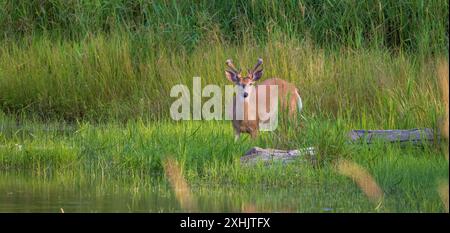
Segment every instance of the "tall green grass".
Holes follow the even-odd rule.
[[[177,83],[189,84],[193,76],[202,76],[203,83],[226,84],[223,74],[225,59],[231,57],[240,65],[250,68],[258,57],[264,57],[265,77],[276,76],[291,81],[300,88],[310,114],[327,114],[335,117],[340,116],[364,121],[368,115],[378,118],[378,123],[387,121],[386,127],[406,127],[423,123],[429,125],[433,121],[438,99],[434,60],[442,56],[447,59],[448,39],[448,1],[327,1],[231,1],[221,2],[199,1],[155,1],[135,0],[131,1],[75,0],[24,1],[0,0],[0,109],[8,113],[34,115],[46,119],[62,119],[67,120],[86,119],[99,121],[107,119],[166,119],[171,100],[168,96],[171,87]],[[396,125],[396,119],[401,119],[400,125]]]
[[[79,42],[67,41],[54,42],[45,38],[37,39],[24,46],[25,41],[13,42],[3,42],[4,46],[0,48],[0,108],[7,113],[34,115],[46,119],[62,119],[66,120],[87,119],[98,121],[109,119],[125,120],[138,118],[149,119],[168,119],[171,104],[177,99],[169,96],[171,87],[181,83],[192,87],[192,78],[199,75],[202,79],[202,85],[211,84],[225,85],[229,84],[224,75],[225,66],[224,61],[231,56],[237,65],[246,68],[253,66],[257,57],[262,57],[265,61],[263,78],[278,77],[292,82],[298,87],[305,103],[305,111],[312,115],[326,115],[334,119],[341,118],[365,122],[369,116],[375,118],[375,124],[385,127],[412,127],[433,125],[441,109],[435,57],[420,58],[403,54],[392,55],[388,50],[370,49],[355,49],[325,50],[306,42],[299,42],[283,38],[274,39],[262,47],[250,43],[239,46],[230,46],[219,44],[211,44],[202,46],[189,53],[160,50],[143,50],[142,44],[125,35],[114,34],[109,36],[99,35]]]
[[[164,44],[171,48],[191,50],[203,41],[220,41],[239,43],[247,39],[261,43],[265,42],[273,33],[281,33],[293,38],[304,40],[310,39],[321,46],[348,47],[382,47],[400,50],[420,51],[426,53],[444,51],[448,48],[448,1],[444,0],[425,1],[421,0],[400,1],[380,0],[369,1],[339,0],[324,1],[306,0],[274,1],[269,0],[257,1],[236,0],[230,1],[192,1],[108,0],[49,0],[45,1],[35,0],[1,0],[0,5],[0,27],[1,37],[8,39],[24,36],[47,35],[53,38],[60,38],[79,41],[93,34],[123,30],[129,33],[150,37],[156,42],[154,45]]]

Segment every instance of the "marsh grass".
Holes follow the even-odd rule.
[[[263,47],[251,44],[235,47],[217,44],[197,48],[190,54],[159,51],[154,55],[141,54],[131,38],[116,34],[108,37],[100,35],[81,42],[64,41],[56,44],[45,38],[32,41],[33,45],[25,47],[18,42],[8,42],[0,50],[0,104],[3,111],[9,114],[34,116],[44,120],[63,120],[68,121],[87,120],[95,122],[104,122],[109,120],[126,121],[131,119],[156,120],[168,119],[170,106],[177,99],[169,97],[170,89],[177,84],[185,84],[192,90],[192,77],[197,76],[201,77],[203,87],[208,84],[216,84],[222,86],[229,84],[223,74],[225,68],[224,61],[229,57],[233,58],[238,66],[245,68],[253,66],[256,58],[261,56],[265,61],[263,78],[277,77],[285,79],[295,84],[299,88],[304,104],[305,115],[348,120],[367,128],[375,127],[386,128],[437,127],[436,119],[443,110],[438,102],[440,98],[433,59],[424,60],[404,55],[391,55],[388,51],[363,49],[359,50],[345,49],[338,51],[324,51],[309,44],[292,40],[272,42]]]
[[[79,41],[96,34],[124,31],[156,49],[162,49],[160,45],[164,44],[164,49],[191,50],[203,43],[215,42],[239,44],[247,40],[262,43],[274,35],[313,41],[322,47],[338,47],[347,46],[357,48],[367,47],[378,48],[388,48],[394,51],[404,50],[427,54],[448,50],[448,1],[443,0],[433,1],[424,1],[416,0],[401,2],[395,2],[387,0],[371,1],[347,1],[333,0],[319,3],[313,0],[300,0],[277,2],[267,0],[261,1],[246,1],[236,0],[223,2],[197,1],[176,1],[120,0],[116,1],[100,0],[75,1],[55,0],[47,1],[4,0],[0,2],[0,25],[1,37],[10,40],[20,37],[43,35],[56,39]]]
[[[156,122],[148,124],[141,121],[131,122],[124,125],[113,123],[94,125],[87,123],[80,123],[67,132],[42,130],[40,121],[22,121],[28,130],[22,130],[20,126],[12,126],[0,132],[0,161],[2,173],[30,172],[35,179],[53,179],[65,177],[63,182],[82,182],[87,185],[91,181],[110,183],[125,182],[133,195],[140,195],[147,187],[168,183],[175,201],[179,203],[191,203],[184,198],[199,200],[197,211],[223,211],[220,203],[205,205],[218,198],[225,206],[232,205],[231,211],[258,212],[274,211],[279,212],[320,212],[324,211],[341,212],[351,211],[360,212],[441,212],[443,207],[435,181],[448,178],[448,164],[442,155],[446,152],[432,145],[423,147],[388,145],[376,144],[369,146],[348,144],[341,138],[353,123],[342,123],[338,126],[328,123],[326,119],[310,119],[305,130],[289,129],[285,131],[263,132],[255,142],[245,135],[239,143],[235,143],[230,122]],[[317,164],[312,164],[305,160],[299,160],[287,166],[275,164],[269,167],[264,166],[246,167],[240,165],[239,158],[252,146],[292,149],[313,146],[317,149]],[[341,176],[334,170],[336,161],[341,158],[350,159],[366,169],[384,192],[383,205],[378,209],[351,179]],[[181,204],[178,211],[195,211],[189,205]],[[287,140],[280,139],[278,134],[298,135]],[[275,196],[265,195],[270,189]],[[254,195],[243,198],[247,194],[253,191]],[[226,199],[231,194],[233,201]],[[188,195],[182,190],[190,190]],[[216,190],[211,195],[209,190]]]

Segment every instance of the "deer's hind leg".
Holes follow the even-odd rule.
[[[258,134],[258,130],[252,130],[250,133],[251,138],[254,140],[257,138]]]
[[[299,109],[298,101],[302,101],[298,99],[297,95],[295,95],[291,97],[289,104],[288,121],[292,128],[302,128],[300,113],[301,109]]]

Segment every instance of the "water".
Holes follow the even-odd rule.
[[[0,212],[97,212],[172,212],[181,211],[178,206],[176,199],[172,194],[168,185],[153,185],[142,183],[135,183],[113,180],[89,180],[72,177],[47,177],[28,175],[30,174],[5,173],[0,178]]]
[[[206,184],[191,186],[191,193],[195,196],[196,210],[190,210],[182,209],[170,185],[164,181],[157,182],[135,178],[127,180],[110,179],[98,177],[89,177],[85,174],[75,174],[67,175],[63,174],[50,176],[12,172],[1,172],[0,177],[0,212],[42,212],[51,213],[62,212],[66,213],[75,212],[195,212],[253,212],[257,211],[268,212],[333,212],[339,209],[339,201],[332,195],[343,195],[326,190],[332,187],[312,185],[301,189],[297,188],[241,187],[237,185],[217,186]]]
[[[89,178],[65,176],[59,176],[55,175],[51,177],[17,173],[2,173],[0,179],[0,212],[86,212],[185,212],[190,210],[182,210],[170,185],[165,182],[154,182],[147,180],[135,180],[128,181],[112,179]],[[248,196],[248,190],[237,188],[216,188],[212,189],[206,185],[190,188],[195,196],[198,207],[197,211],[214,212],[240,212],[247,201],[248,197],[253,198],[254,194]],[[274,199],[270,206],[280,204]],[[248,208],[252,209],[254,205],[250,204]]]

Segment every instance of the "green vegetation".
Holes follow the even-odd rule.
[[[73,206],[65,211],[182,211],[168,186],[162,164],[166,157],[174,156],[195,197],[202,200],[199,211],[244,211],[242,205],[250,204],[260,211],[341,212],[446,212],[437,191],[440,182],[448,182],[448,138],[423,147],[389,145],[354,145],[346,143],[346,134],[351,129],[395,129],[429,127],[439,132],[445,112],[439,79],[441,61],[448,64],[448,1],[316,1],[150,1],[140,0],[130,1],[76,0],[22,1],[0,0],[0,175],[0,191],[32,190],[18,196],[16,202],[30,203],[30,195],[58,204],[26,209],[8,209],[0,204],[0,211],[59,211],[58,203],[52,193],[66,191],[65,202],[75,198],[78,188],[86,193],[80,200],[95,198],[91,206]],[[200,75],[203,84],[229,84],[224,75],[225,59],[231,58],[243,69],[253,66],[259,56],[264,59],[264,78],[276,76],[294,83],[299,89],[304,103],[303,129],[292,128],[285,121],[275,132],[263,132],[255,142],[246,136],[234,144],[231,123],[226,121],[176,122],[169,118],[169,107],[175,99],[169,96],[171,87],[177,84],[192,86],[192,77]],[[240,166],[239,158],[252,146],[288,149],[313,146],[317,148],[317,162],[298,161],[285,167],[279,165],[249,168]],[[336,162],[340,159],[351,160],[368,170],[385,194],[382,203],[371,203],[353,182],[336,171]],[[128,205],[114,204],[119,197],[129,201]],[[161,200],[161,206],[151,206],[155,200]],[[0,201],[9,199],[0,195]]]
[[[192,49],[202,42],[226,42],[239,43],[246,40],[250,40],[260,43],[265,41],[274,34],[281,33],[295,39],[310,39],[321,46],[383,47],[426,52],[441,52],[448,48],[448,1],[444,0],[425,1],[421,0],[401,1],[378,0],[374,1],[334,0],[319,2],[312,0],[293,0],[278,2],[267,0],[257,1],[253,0],[217,1],[213,2],[205,0],[196,1],[104,0],[50,0],[46,1],[32,0],[1,0],[0,5],[0,29],[3,37],[11,38],[43,35],[58,39],[79,40],[101,33],[112,33],[122,30],[147,43],[155,45],[165,44],[165,48]]]
[[[368,49],[331,51],[316,48],[311,44],[292,41],[278,40],[272,41],[263,47],[248,45],[239,46],[213,45],[205,45],[188,54],[159,51],[157,56],[148,55],[145,50],[134,48],[132,39],[117,35],[107,38],[100,36],[81,42],[66,42],[54,43],[47,39],[37,39],[24,48],[21,43],[15,42],[5,43],[0,50],[0,107],[7,113],[34,115],[46,119],[70,120],[85,119],[96,121],[112,119],[126,120],[139,118],[160,120],[169,118],[170,105],[177,98],[170,98],[170,88],[179,83],[192,86],[192,77],[197,76],[202,77],[202,85],[211,84],[225,85],[229,84],[224,75],[225,66],[224,61],[229,57],[235,58],[235,63],[244,68],[252,67],[259,55],[265,60],[263,77],[278,77],[288,80],[297,85],[305,102],[306,111],[315,115],[331,115],[335,119],[343,117],[352,120],[363,120],[363,116],[373,117],[376,125],[386,127],[402,127],[433,126],[438,110],[442,110],[439,104],[440,96],[436,71],[436,58],[421,59],[403,54],[393,55],[389,51]]]
[[[300,132],[290,130],[284,135],[277,133],[264,133],[254,143],[247,136],[239,143],[234,143],[230,125],[222,122],[186,122],[175,124],[170,122],[149,124],[134,122],[121,127],[114,123],[98,126],[84,124],[62,129],[55,125],[45,125],[29,123],[18,128],[2,129],[0,156],[1,170],[9,175],[27,173],[34,177],[19,175],[19,190],[27,190],[26,185],[33,187],[32,193],[19,194],[18,201],[27,196],[35,196],[36,200],[46,199],[50,206],[35,207],[42,211],[59,211],[59,207],[64,207],[65,211],[159,211],[150,201],[155,199],[158,193],[167,204],[161,204],[162,211],[180,211],[164,178],[160,160],[173,154],[179,163],[195,197],[201,200],[200,211],[240,211],[243,204],[253,203],[259,211],[285,211],[318,212],[328,211],[337,212],[440,212],[445,211],[436,188],[440,180],[448,180],[448,164],[441,150],[433,146],[421,148],[375,145],[371,147],[347,144],[340,136],[348,129],[348,125],[336,125],[325,120],[310,123],[305,130]],[[262,147],[288,148],[315,145],[318,149],[320,165],[300,160],[287,166],[276,164],[270,167],[258,166],[253,168],[240,166],[239,159],[250,147],[256,145]],[[336,157],[350,158],[368,170],[379,184],[385,195],[381,206],[371,203],[352,181],[336,173],[334,161]],[[50,203],[56,200],[52,193],[62,193],[68,201],[72,198],[93,203],[87,206],[65,206],[64,202]],[[131,207],[107,201],[122,196]],[[0,181],[6,191],[12,190],[5,187],[14,187],[8,177]],[[103,198],[112,205],[104,205],[95,201]],[[27,206],[16,205],[25,208],[19,211],[30,211]],[[79,189],[85,194],[79,196]],[[113,195],[107,197],[105,193]]]

